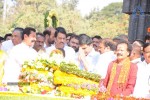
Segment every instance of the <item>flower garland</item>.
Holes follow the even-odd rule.
[[[76,89],[72,87],[65,86],[62,86],[58,87],[58,89],[59,90],[64,93],[61,94],[66,95],[72,95],[73,94],[83,96],[90,96],[96,94],[94,91],[86,89],[81,89],[83,88]]]
[[[150,99],[142,98],[137,98],[130,96],[119,96],[121,95],[110,96],[110,94],[106,93],[102,93],[100,92],[96,95],[92,95],[91,100],[148,100]]]
[[[124,85],[125,81],[126,83],[127,78],[130,68],[130,59],[127,57],[123,62],[121,69],[121,71],[119,75],[118,81],[119,85]],[[113,66],[111,70],[110,78],[107,88],[108,91],[110,92],[112,85],[113,84],[116,73],[117,65],[118,65],[116,60],[113,64]]]
[[[61,92],[61,96],[63,93],[66,97],[66,95],[69,95],[76,94],[74,95],[88,96],[86,95],[90,96],[94,94],[98,93],[98,88],[99,90],[98,83],[90,80],[87,80],[83,78],[77,77],[76,75],[70,74],[65,73],[60,71],[61,70],[58,70],[54,72],[54,84],[57,85],[62,85],[58,87],[57,90],[59,90]]]
[[[53,8],[51,11],[47,11],[45,15],[45,29],[47,27],[51,27],[51,26],[55,28],[58,26],[58,16],[55,10]]]

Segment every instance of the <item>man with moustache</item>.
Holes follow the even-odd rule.
[[[138,69],[136,64],[130,62],[129,56],[131,51],[131,46],[125,41],[120,42],[117,46],[116,52],[117,56],[117,59],[116,60],[111,62],[108,67],[107,73],[105,78],[104,81],[102,81],[99,83],[103,82],[103,85],[107,88],[107,92],[111,94],[110,95],[114,96],[115,95],[119,95],[128,96],[133,93],[134,88],[136,81],[137,69]]]
[[[93,45],[93,49],[94,47],[95,51],[99,51],[98,50],[99,43],[102,38],[100,36],[96,35],[97,36],[92,37]]]
[[[4,66],[4,74],[3,81],[4,83],[11,82],[18,82],[19,77],[22,66],[22,64],[26,61],[35,59],[37,56],[37,52],[32,48],[36,40],[36,30],[34,28],[28,27],[24,29],[23,34],[23,39],[22,43],[19,44],[15,46],[11,49],[7,59]]]
[[[73,50],[74,49],[66,45],[66,35],[67,37],[66,30],[62,27],[57,27],[56,30],[55,34],[54,45],[51,46],[46,49],[46,52],[49,56],[53,50],[58,49],[64,49],[65,53],[65,59],[68,61],[74,61],[75,59],[75,51]]]

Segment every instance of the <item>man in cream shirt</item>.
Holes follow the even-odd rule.
[[[143,49],[143,53],[145,60],[141,63],[138,64],[138,68],[137,77],[136,84],[134,90],[133,96],[141,98],[141,97],[144,98],[150,99],[150,43],[146,43],[145,45],[144,43]]]
[[[4,83],[11,82],[18,82],[19,77],[21,69],[22,69],[22,63],[23,65],[24,61],[31,60],[35,59],[37,55],[37,53],[32,47],[34,44],[36,40],[36,30],[33,28],[28,27],[26,28],[25,28],[23,32],[23,37],[24,35],[22,43],[19,44],[15,46],[11,49],[5,64],[4,67],[4,74],[3,81]]]
[[[57,27],[56,30],[55,34],[55,38],[54,41],[55,39],[54,45],[50,46],[51,47],[46,48],[46,52],[49,56],[53,50],[58,49],[64,49],[65,53],[65,60],[66,60],[70,62],[74,61],[72,62],[74,62],[75,58],[75,51],[73,50],[74,49],[66,45],[66,34],[67,36],[65,29],[62,27]]]
[[[107,73],[108,66],[110,63],[111,62],[116,59],[116,54],[115,56],[114,52],[116,48],[116,47],[112,40],[110,39],[102,39],[99,44],[98,48],[101,55],[100,55],[94,71],[96,73],[102,76],[100,77],[103,79],[104,79]]]

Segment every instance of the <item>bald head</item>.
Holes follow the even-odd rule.
[[[141,47],[136,45],[134,45],[133,44],[131,53],[130,57],[131,61],[133,60],[141,57],[141,52],[142,54],[141,49]]]

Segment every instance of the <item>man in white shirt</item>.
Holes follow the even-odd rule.
[[[93,47],[92,40],[93,39],[85,34],[83,34],[79,36],[79,46],[80,44],[79,49],[79,51],[77,57],[78,55],[78,59],[77,59],[79,62],[79,66],[81,70],[84,70],[89,72],[93,72],[93,70],[96,65],[99,55],[100,55],[99,52],[96,52]]]
[[[75,51],[73,50],[74,49],[66,45],[66,34],[67,36],[66,31],[63,27],[57,27],[56,30],[55,34],[55,38],[54,41],[55,39],[54,45],[51,46],[46,49],[46,52],[49,56],[53,50],[61,48],[62,49],[64,49],[65,53],[65,59],[68,61],[74,61],[75,59]]]
[[[23,32],[23,37],[24,35],[22,43],[19,44],[15,46],[11,49],[5,64],[4,67],[4,74],[3,81],[4,83],[11,82],[18,82],[19,77],[21,69],[22,69],[22,65],[24,62],[25,61],[32,60],[36,58],[37,56],[37,52],[32,48],[36,40],[36,32],[34,28],[26,27],[28,28],[25,28]]]
[[[98,48],[100,49],[98,49],[101,55],[99,56],[98,63],[96,65],[94,72],[102,76],[100,77],[103,79],[104,79],[107,73],[107,70],[109,63],[116,59],[116,54],[115,56],[114,52],[116,48],[116,47],[112,40],[108,39],[102,39],[100,42]]]
[[[11,48],[12,50],[12,46],[13,47],[16,45],[21,43],[22,42],[22,38],[23,34],[22,36],[23,32],[23,28],[20,28],[18,27],[14,29],[12,33],[12,40],[9,40],[2,43],[1,50],[5,50],[3,51],[8,52]]]
[[[138,68],[137,77],[136,84],[134,90],[133,96],[137,97],[150,99],[150,43],[146,43],[145,45],[144,43],[143,49],[143,53],[145,60],[141,63],[138,64]]]

